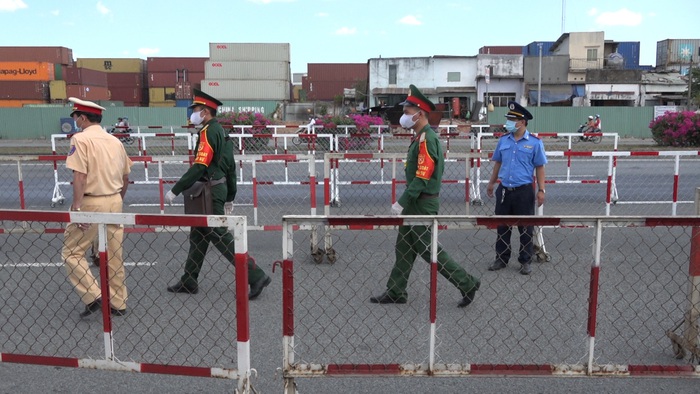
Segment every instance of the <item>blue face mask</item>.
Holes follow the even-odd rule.
[[[514,120],[507,120],[505,124],[504,123],[504,128],[505,128],[507,132],[511,133],[515,131],[517,128]]]

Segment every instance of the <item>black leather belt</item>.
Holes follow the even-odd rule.
[[[437,198],[439,197],[439,193],[434,194],[424,193],[420,193],[419,197],[417,198],[422,199],[430,199]]]
[[[532,184],[525,184],[520,186],[514,187],[507,187],[503,186],[504,189],[510,192],[523,189],[528,187],[532,188]]]

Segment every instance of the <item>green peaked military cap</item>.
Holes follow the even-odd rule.
[[[422,110],[429,112],[434,111],[436,107],[430,100],[425,97],[415,85],[411,84],[409,87],[409,93],[407,99],[399,104],[406,106],[406,105],[419,107]]]
[[[194,96],[192,104],[188,107],[192,108],[198,105],[203,105],[211,108],[217,110],[219,106],[223,103],[210,95],[205,93],[198,89],[193,89],[193,96]]]

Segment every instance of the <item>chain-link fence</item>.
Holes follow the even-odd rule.
[[[248,255],[245,217],[103,214],[84,212],[0,211],[0,243],[4,259],[0,266],[2,308],[0,308],[0,347],[3,361],[127,371],[239,379],[239,388],[249,386],[250,362],[247,267]],[[89,249],[83,262],[101,285],[102,312],[82,317],[85,306],[67,278],[68,269],[61,257],[64,246],[64,228],[70,222],[91,224],[98,227],[98,266],[94,263]],[[199,294],[172,294],[165,289],[180,278],[188,252],[189,226],[206,227],[227,227],[235,235],[236,261],[229,261],[216,251],[207,254],[199,284]],[[110,313],[108,271],[113,270],[108,250],[108,225],[124,226],[125,232],[121,249],[126,273],[125,285],[128,293],[125,315]],[[108,270],[105,261],[110,261]]]
[[[700,310],[700,219],[693,217],[624,218],[600,217],[377,217],[285,217],[283,278],[284,375],[290,388],[298,377],[353,375],[450,376],[488,374],[507,375],[621,375],[694,373],[700,356],[698,329]],[[496,271],[487,270],[495,259],[496,225],[541,225],[552,257],[551,262],[533,263],[533,274],[521,276],[515,256],[506,268]],[[424,226],[427,236],[413,238],[415,250],[426,249],[426,262],[418,256],[408,279],[406,303],[371,304],[370,297],[379,295],[392,285],[392,267],[402,249],[398,249],[397,226]],[[464,294],[439,274],[437,243],[461,266],[481,281],[472,304],[463,309],[457,307]],[[312,232],[295,229],[316,226],[332,233],[336,256],[333,264],[319,264],[309,250]]]

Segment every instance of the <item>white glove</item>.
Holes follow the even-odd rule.
[[[225,202],[224,207],[224,214],[227,215],[232,215],[233,211],[233,203],[232,201],[230,202]]]
[[[173,201],[176,197],[176,195],[175,195],[172,190],[168,191],[164,198],[165,202],[172,206]]]
[[[391,214],[394,215],[401,215],[403,208],[398,202],[396,202],[392,205],[391,210]]]

